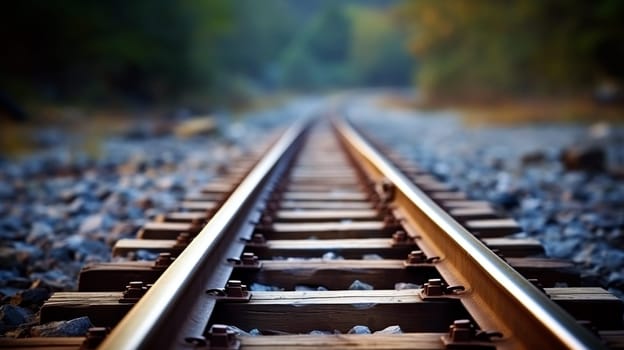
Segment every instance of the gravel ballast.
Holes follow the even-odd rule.
[[[46,144],[47,148],[16,159],[0,158],[0,335],[21,337],[26,335],[51,336],[80,332],[88,328],[89,320],[77,320],[67,323],[29,330],[19,326],[26,323],[31,326],[38,324],[37,313],[43,302],[55,291],[76,291],[79,271],[85,264],[111,261],[111,247],[121,238],[132,238],[145,222],[159,214],[174,210],[185,194],[210,181],[232,164],[232,160],[246,153],[258,151],[258,147],[279,129],[287,125],[295,118],[309,113],[315,106],[315,100],[298,100],[285,106],[232,118],[218,118],[218,127],[212,134],[181,138],[174,135],[173,130],[153,132],[143,127],[146,122],[141,120],[131,131],[102,140],[100,156],[90,156],[77,147],[81,136],[56,129],[54,141]],[[137,254],[137,259],[154,259],[151,254]]]
[[[621,169],[624,164],[624,128],[603,123],[585,125],[577,124],[542,124],[507,126],[484,125],[468,127],[458,113],[442,111],[432,112],[389,109],[371,99],[361,99],[347,111],[350,118],[376,138],[444,181],[467,193],[470,198],[491,201],[501,212],[517,219],[525,231],[520,236],[534,237],[544,245],[548,256],[573,260],[588,280],[598,280],[601,285],[622,299],[624,292],[624,181],[620,174],[609,170]],[[590,150],[585,159],[576,158],[572,165],[566,163],[565,155],[572,152],[584,154],[584,150]],[[596,151],[603,160],[596,161]]]

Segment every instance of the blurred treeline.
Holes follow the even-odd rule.
[[[4,4],[0,16],[3,52],[0,56],[0,93],[23,103],[35,101],[97,104],[116,103],[136,103],[140,104],[169,103],[196,97],[210,103],[216,101],[239,101],[251,95],[285,89],[302,89],[313,90],[368,85],[406,85],[411,83],[413,59],[407,53],[404,34],[394,23],[393,12],[395,1],[373,0],[363,1],[233,0],[190,0],[178,1],[156,0],[113,0],[101,1],[69,0],[51,1],[23,0]]]
[[[3,52],[0,56],[0,105],[11,99],[25,105],[31,103],[79,103],[101,105],[114,103],[147,105],[202,101],[208,105],[243,102],[268,93],[286,90],[313,91],[364,86],[403,86],[414,84],[428,96],[437,99],[488,101],[502,97],[533,96],[589,96],[622,101],[624,74],[624,1],[618,0],[403,0],[144,0],[122,1],[59,0],[55,1],[22,0],[3,4],[0,19]]]
[[[456,0],[450,1],[428,0],[404,1],[400,11],[403,22],[410,28],[409,50],[419,58],[418,86],[431,97],[438,98],[489,101],[493,98],[525,96],[534,97],[586,96],[606,100],[621,100],[624,75],[624,1],[618,0]]]

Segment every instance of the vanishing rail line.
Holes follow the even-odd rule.
[[[98,327],[83,345],[109,349],[191,348],[248,349],[327,347],[331,348],[420,349],[569,349],[594,349],[622,346],[622,303],[601,289],[582,287],[577,275],[566,262],[530,257],[542,249],[536,241],[504,237],[520,229],[512,220],[500,218],[487,203],[467,200],[464,194],[451,189],[389,151],[380,152],[380,148],[344,120],[300,121],[283,133],[262,158],[242,167],[233,183],[211,184],[199,195],[185,204],[185,210],[164,216],[160,221],[146,225],[137,240],[118,241],[114,253],[121,256],[140,249],[162,252],[156,262],[109,263],[86,268],[81,275],[80,292],[55,294],[42,309],[42,319],[53,320],[88,313],[96,325],[115,327],[109,333]],[[363,335],[346,333],[355,325],[365,325],[377,333]],[[264,336],[236,335],[236,329],[228,326],[259,333]],[[590,320],[600,332],[593,332],[577,320]],[[256,290],[258,285],[275,286],[275,290]],[[563,281],[573,288],[557,287]],[[526,278],[539,278],[540,285]]]

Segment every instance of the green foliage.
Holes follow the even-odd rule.
[[[531,94],[576,92],[591,89],[602,78],[616,79],[622,83],[624,77],[622,65],[614,63],[624,60],[624,24],[621,20],[624,14],[624,3],[616,0],[601,0],[592,2],[553,0],[544,1],[532,0],[499,1],[495,0],[462,0],[448,1],[420,0],[404,2],[401,7],[403,21],[410,29],[410,48],[421,64],[418,76],[418,83],[425,91],[438,96],[458,96],[479,98],[504,94]]]
[[[323,0],[310,2],[295,0],[195,0],[173,1],[161,0],[103,1],[67,0],[53,1],[22,0],[13,3],[0,13],[0,31],[3,35],[4,54],[0,56],[0,88],[10,96],[57,102],[109,103],[114,102],[147,104],[180,100],[190,95],[208,97],[208,101],[238,101],[257,91],[281,89],[321,89],[335,87],[407,84],[413,61],[404,50],[404,33],[394,24],[390,7],[394,0],[337,1]]]
[[[364,6],[357,2],[333,2],[308,23],[285,51],[283,57],[283,84],[288,87],[310,89],[318,89],[332,87],[395,85],[407,85],[410,81],[409,77],[413,63],[404,47],[405,35],[394,23],[392,14],[386,7]]]
[[[348,43],[350,32],[350,26],[342,7],[334,3],[318,16],[310,20],[297,36],[286,49],[283,55],[283,84],[297,88],[322,88],[332,85],[342,86],[348,83],[348,78],[345,71],[345,66],[348,55]]]
[[[357,79],[361,85],[409,85],[413,68],[413,60],[409,55],[405,47],[406,35],[395,23],[393,14],[386,10],[374,9],[356,6],[348,9],[352,25],[352,36],[350,40],[350,66],[352,73]]]
[[[226,1],[209,1],[189,0],[182,2],[142,0],[126,1],[85,1],[79,0],[45,1],[26,0],[12,3],[11,10],[1,12],[0,19],[1,32],[6,34],[4,45],[6,55],[0,56],[1,84],[25,94],[45,94],[49,99],[60,100],[81,98],[98,99],[121,95],[132,100],[148,102],[164,97],[176,97],[180,91],[180,87],[195,87],[205,83],[211,72],[202,70],[210,65],[205,62],[211,58],[202,52],[212,51],[215,35],[224,29],[223,17],[227,10]]]

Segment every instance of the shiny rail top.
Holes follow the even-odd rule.
[[[446,257],[456,271],[460,271],[463,276],[471,276],[471,284],[478,286],[470,290],[479,301],[477,307],[489,307],[488,316],[495,317],[504,329],[511,331],[513,337],[518,337],[526,348],[597,349],[605,348],[604,344],[532,284],[523,277],[464,228],[425,194],[391,162],[379,152],[345,120],[337,120],[334,125],[347,144],[382,177],[388,180],[395,186],[398,197],[414,209],[419,220],[428,221],[422,225],[428,231],[425,239],[430,239],[434,245],[448,249],[454,246],[458,251],[463,250],[461,254]],[[470,309],[470,305],[465,306]]]
[[[453,219],[430,199],[350,125],[345,120],[337,120],[334,125],[347,149],[377,175],[378,179],[387,179],[395,186],[396,195],[393,201],[405,211],[409,223],[417,227],[422,234],[421,240],[439,251],[446,251],[439,264],[448,268],[465,280],[468,291],[459,298],[480,326],[502,332],[504,337],[495,343],[498,349],[522,348],[577,349],[595,349],[604,348],[604,344],[514,270]],[[180,334],[175,333],[176,325],[166,326],[167,315],[171,315],[182,297],[184,287],[190,285],[201,265],[217,248],[236,219],[240,208],[245,207],[267,178],[305,131],[309,122],[301,121],[286,131],[261,161],[256,166],[187,248],[164,273],[106,339],[100,349],[138,349],[153,346],[155,335],[179,338]]]
[[[211,254],[234,219],[240,208],[244,207],[264,180],[284,155],[302,135],[310,122],[304,119],[299,121],[285,132],[267,154],[257,165],[226,201],[218,212],[214,215],[197,236],[123,319],[113,330],[99,348],[115,350],[124,349],[137,349],[146,348],[150,338],[155,332],[159,332],[159,327],[168,328],[162,325],[163,320],[175,305],[185,286],[191,282],[205,257]],[[176,334],[170,334],[171,337],[176,337]]]

